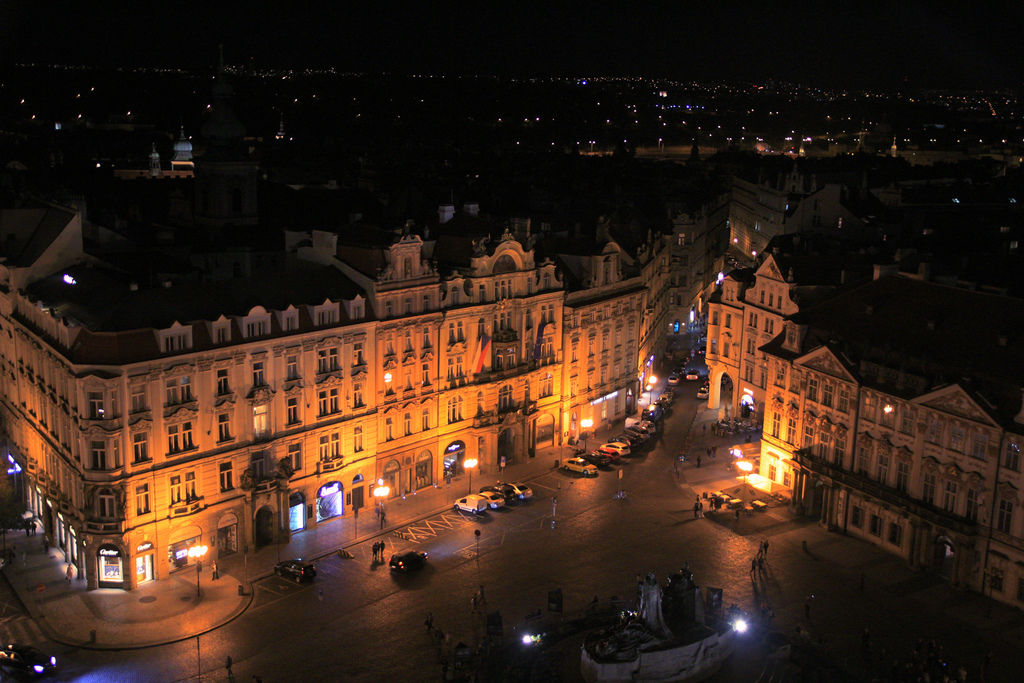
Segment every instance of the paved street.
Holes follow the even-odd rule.
[[[559,617],[546,612],[547,591],[562,588],[566,618],[582,613],[595,596],[606,606],[614,596],[632,603],[636,574],[654,570],[660,580],[688,562],[699,584],[724,588],[726,602],[754,611],[765,602],[775,611],[774,629],[790,633],[798,626],[838,665],[862,681],[872,669],[888,671],[893,655],[906,659],[918,638],[937,639],[951,663],[964,663],[974,681],[985,652],[1017,652],[1024,632],[1024,615],[998,605],[988,617],[988,603],[980,596],[953,591],[931,576],[912,573],[902,561],[860,541],[831,534],[779,507],[737,520],[731,511],[694,517],[693,502],[702,491],[744,486],[726,465],[725,448],[737,437],[704,438],[700,420],[712,419],[693,396],[696,382],[684,383],[659,439],[649,452],[588,480],[540,465],[530,483],[537,495],[531,502],[474,518],[440,506],[397,527],[396,532],[346,545],[351,560],[333,553],[318,559],[318,580],[301,586],[271,575],[255,581],[251,606],[231,622],[197,638],[141,650],[100,651],[41,642],[26,618],[10,595],[0,597],[0,631],[54,650],[62,660],[62,680],[176,681],[187,680],[226,680],[225,659],[231,655],[237,680],[249,681],[255,673],[267,681],[320,680],[441,680],[439,650],[479,643],[486,611],[501,611],[507,640],[554,625]],[[429,552],[428,568],[410,576],[393,576],[384,564],[372,563],[371,543],[381,538],[388,544],[386,555],[409,546]],[[749,646],[742,646],[716,681],[754,681],[765,667],[764,655],[752,636]],[[553,669],[537,679],[578,680],[578,636],[552,645],[545,662]],[[693,428],[691,447],[702,453],[707,444],[718,443],[720,456],[697,467],[693,458],[675,468],[672,461]],[[994,658],[986,680],[1011,680],[1017,662]],[[751,574],[750,563],[763,539],[770,541],[767,571]],[[440,648],[423,624],[429,610],[436,626],[448,636]],[[459,496],[469,484],[462,478],[438,502]],[[862,651],[863,628],[870,627],[873,647],[866,656]],[[629,493],[623,501],[613,497],[620,485]],[[473,610],[473,598],[483,585],[483,598]],[[786,680],[780,667],[774,680]]]

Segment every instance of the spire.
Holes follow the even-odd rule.
[[[281,112],[280,117],[279,129],[275,135],[275,139],[279,141],[284,140],[286,136],[284,125],[284,121],[283,112]]]
[[[151,176],[156,177],[161,174],[161,161],[160,156],[156,148],[155,142],[152,144],[151,151],[149,155],[149,168]]]
[[[892,144],[890,148],[890,157],[896,157],[898,150],[896,140],[896,136],[894,136]]]

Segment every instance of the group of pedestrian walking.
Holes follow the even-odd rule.
[[[703,518],[704,503],[698,496],[693,505],[694,519]]]
[[[750,573],[752,577],[756,578],[757,575],[765,572],[767,564],[767,556],[769,544],[768,539],[763,539],[759,544],[758,550],[754,558],[752,558],[751,563]]]
[[[386,546],[385,541],[380,541],[373,543],[372,547],[373,553],[373,562],[381,561],[382,562],[384,558],[384,553]]]

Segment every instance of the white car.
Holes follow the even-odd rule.
[[[479,495],[487,499],[489,507],[492,509],[498,509],[505,506],[504,496],[494,491],[482,491]]]
[[[630,454],[631,450],[629,444],[621,442],[612,442],[601,445],[598,449],[600,451],[612,451],[621,456],[626,456]]]
[[[525,484],[517,482],[513,482],[508,485],[510,485],[520,500],[527,500],[533,497],[533,492],[531,488]]]
[[[471,494],[458,500],[453,504],[453,509],[457,511],[466,512],[476,515],[487,510],[490,505],[490,501],[482,495],[476,494]]]
[[[566,460],[562,466],[563,470],[580,473],[584,476],[598,476],[598,468],[594,465],[579,457],[574,457]]]

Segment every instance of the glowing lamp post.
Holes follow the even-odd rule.
[[[475,458],[469,458],[463,461],[463,465],[468,473],[469,477],[469,489],[468,493],[472,494],[472,471],[477,465],[479,461]]]
[[[384,524],[384,499],[390,494],[390,488],[384,484],[384,480],[380,477],[377,481],[377,486],[373,489],[372,494],[376,498],[378,505],[378,516],[380,520],[380,527],[383,528]]]
[[[748,480],[748,474],[753,470],[753,465],[750,461],[742,460],[735,463],[738,469],[744,472],[743,479],[744,477],[744,484],[746,484]]]
[[[202,565],[202,558],[208,553],[208,546],[204,545],[199,545],[190,547],[187,552],[188,557],[196,559],[197,576],[197,600],[200,596],[200,573]]]
[[[658,378],[654,375],[650,375],[646,388],[648,393],[648,405],[650,406],[652,402],[653,397],[652,392],[654,386],[657,382]]]
[[[590,418],[583,418],[580,423],[581,427],[583,430],[582,434],[583,442],[583,449],[586,450],[586,445],[587,441],[588,431],[593,425],[593,420]]]

